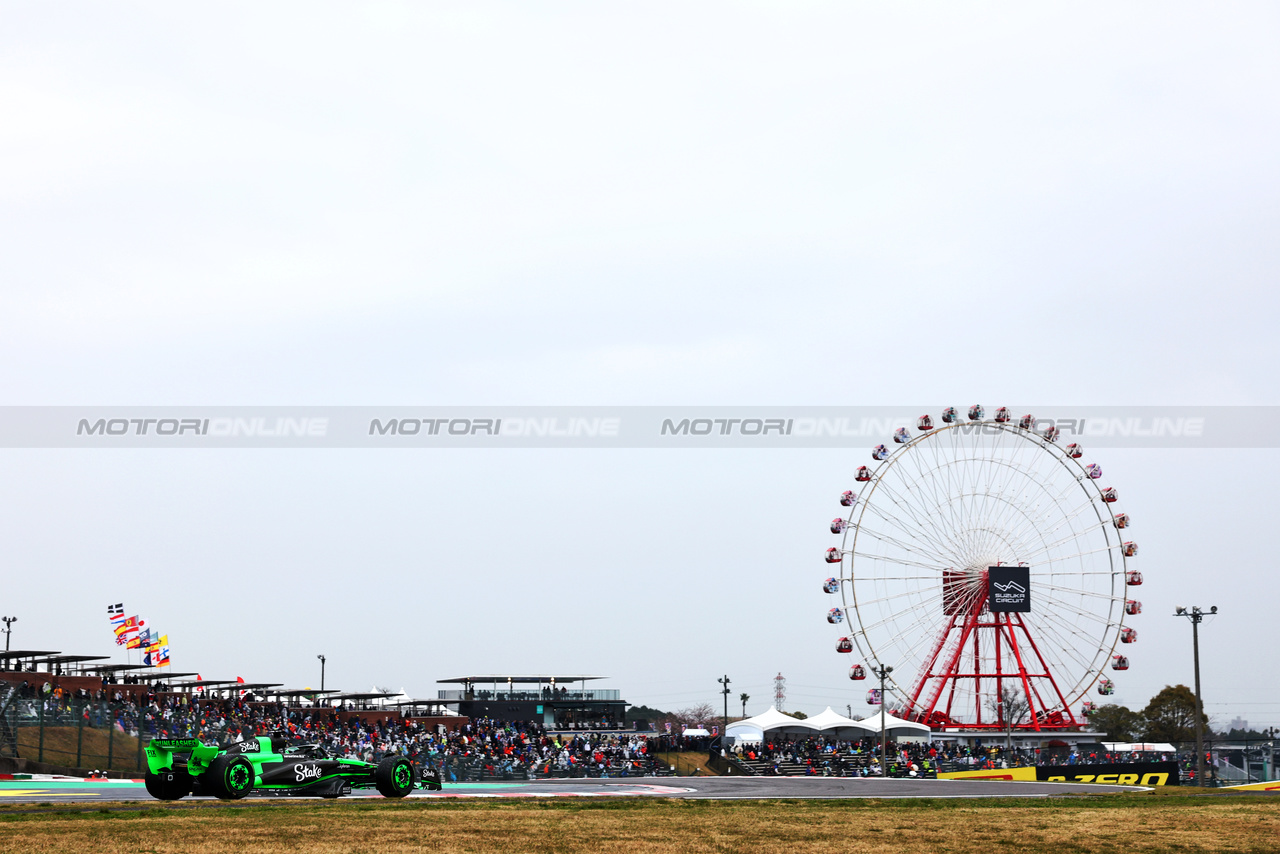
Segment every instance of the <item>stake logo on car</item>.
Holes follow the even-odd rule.
[[[295,764],[294,769],[296,782],[302,782],[309,779],[319,779],[322,775],[322,771],[319,765],[311,764]]]

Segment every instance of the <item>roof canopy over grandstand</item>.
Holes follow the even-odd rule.
[[[275,696],[313,696],[339,694],[342,693],[341,689],[330,689],[322,690],[307,688],[302,689],[291,689],[273,690],[266,692]]]
[[[436,680],[440,683],[469,683],[482,684],[513,683],[542,684],[566,682],[577,682],[604,679],[608,677],[592,675],[494,675],[463,676]]]
[[[0,652],[0,660],[7,660],[31,658],[43,656],[55,655],[59,655],[61,651],[39,650],[16,650],[12,651]]]
[[[43,663],[56,665],[59,664],[103,660],[108,660],[111,656],[91,655],[69,655],[57,654],[44,657],[38,658],[36,663]]]

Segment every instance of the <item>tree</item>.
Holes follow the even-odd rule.
[[[744,692],[740,694],[740,699],[742,706],[742,715],[745,719],[746,715],[746,704],[750,698],[748,694]]]
[[[1030,710],[1030,703],[1025,694],[1009,686],[1005,686],[998,697],[991,698],[988,702],[989,709],[1005,725],[1007,740],[1007,746],[1012,749],[1012,729],[1019,724],[1028,714]]]
[[[672,713],[671,717],[682,726],[690,727],[701,726],[713,721],[718,718],[715,708],[709,703],[704,702],[689,708],[682,709]]]
[[[803,712],[797,711],[786,713],[793,717],[799,720],[807,719],[807,714]]]
[[[1193,691],[1185,685],[1167,686],[1152,698],[1142,713],[1147,725],[1145,732],[1146,740],[1156,742],[1190,742],[1195,740],[1196,699]],[[1202,714],[1202,721],[1207,731],[1208,717]]]
[[[1140,739],[1146,727],[1146,721],[1142,714],[1134,711],[1122,705],[1112,704],[1105,704],[1095,708],[1089,718],[1089,725],[1091,729],[1104,733],[1109,741],[1130,742]]]
[[[653,721],[661,721],[667,717],[668,713],[660,710],[642,705],[634,705],[629,707],[626,713],[625,720],[629,722],[638,720]]]
[[[1251,729],[1232,728],[1225,734],[1219,734],[1218,738],[1223,740],[1232,741],[1269,741],[1272,737],[1268,732],[1261,732]]]

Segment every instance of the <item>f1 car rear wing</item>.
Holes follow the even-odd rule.
[[[204,744],[197,739],[151,739],[145,750],[149,769],[153,774],[173,767],[175,754],[190,754],[189,764],[205,766],[220,752],[218,747]]]

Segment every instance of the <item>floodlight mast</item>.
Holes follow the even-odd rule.
[[[5,649],[6,655],[10,650],[10,637],[12,629],[11,627],[12,623],[17,622],[18,618],[15,616],[4,616],[1,618],[5,624],[5,629],[3,630],[6,638],[5,643]]]
[[[886,743],[887,725],[885,707],[885,680],[888,674],[893,672],[893,667],[884,665],[879,665],[872,670],[878,676],[880,683],[880,713],[881,717],[880,746],[881,776],[887,778],[888,770],[886,751]]]
[[[1196,701],[1195,716],[1196,760],[1196,786],[1205,786],[1205,763],[1203,729],[1203,706],[1201,696],[1201,687],[1198,642],[1198,626],[1206,614],[1199,606],[1193,606],[1189,609],[1182,606],[1177,606],[1174,615],[1188,618],[1193,626],[1193,650],[1195,697]],[[1216,614],[1218,610],[1217,606],[1211,606],[1207,614]]]
[[[727,674],[717,680],[722,686],[722,691],[724,702],[724,711],[723,724],[720,735],[722,750],[724,753],[724,746],[727,735],[727,728],[728,722],[727,717],[727,704],[730,691],[729,685],[731,681]]]

